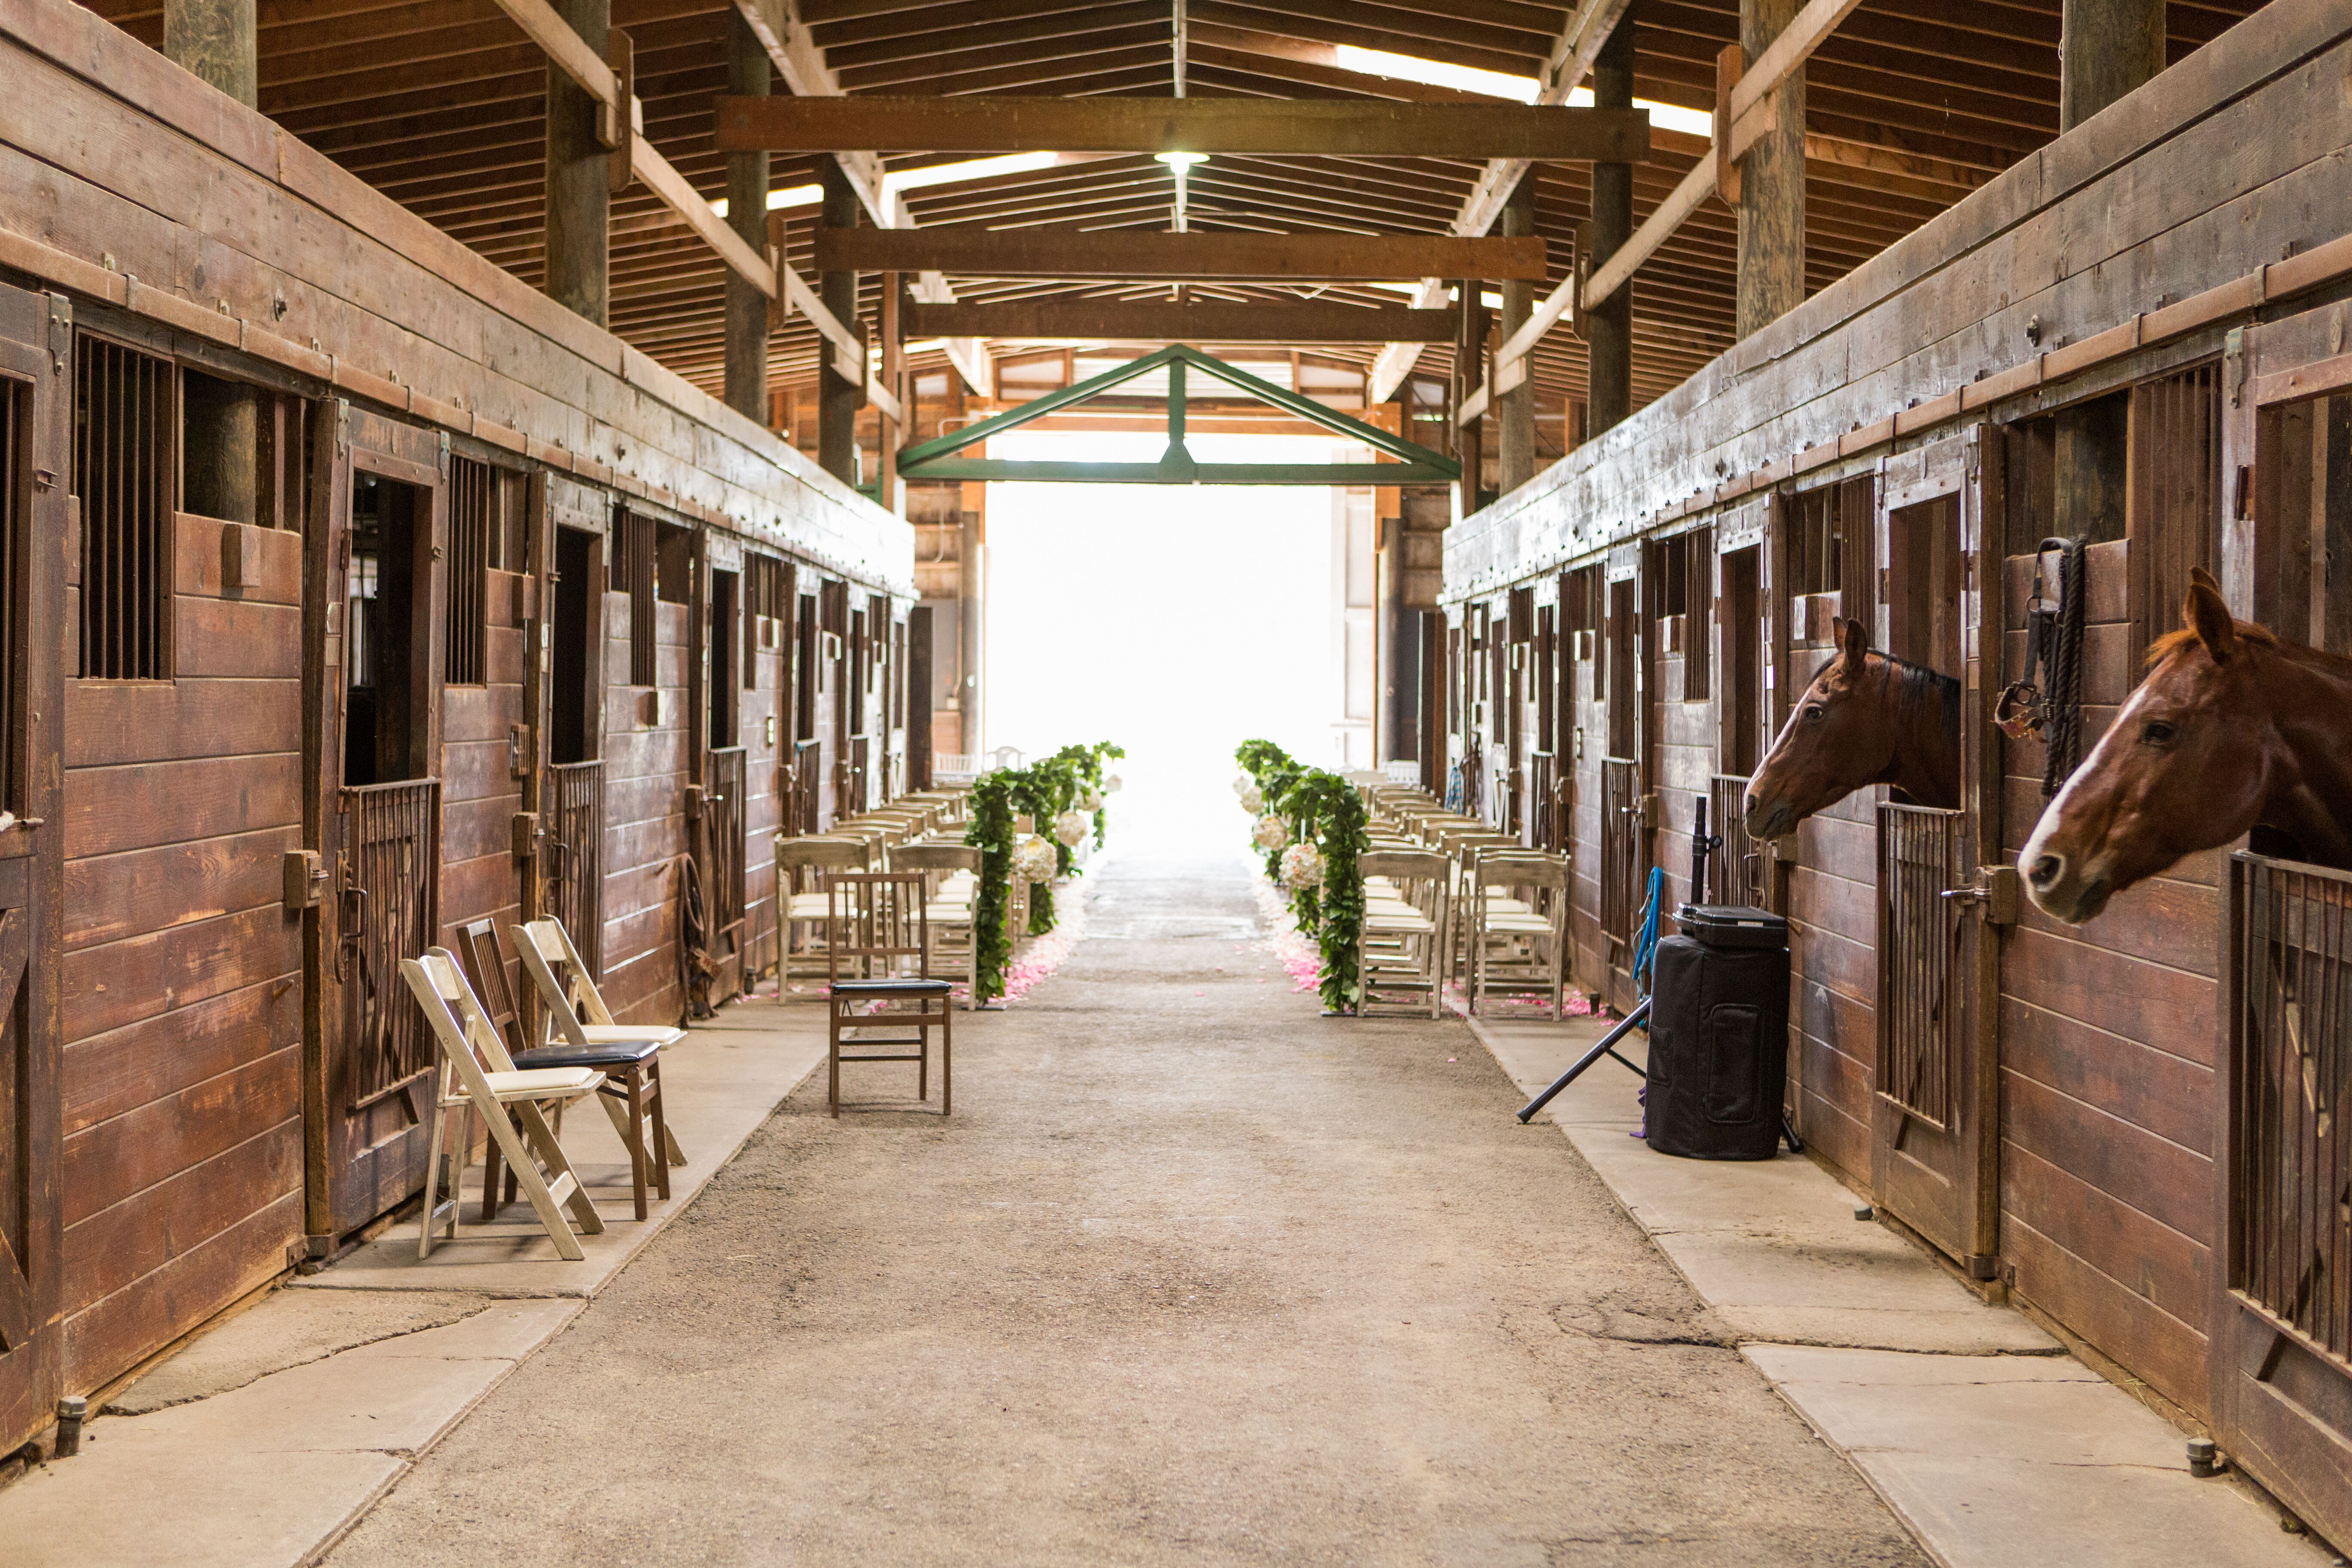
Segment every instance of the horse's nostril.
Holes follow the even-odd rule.
[[[2030,879],[2037,888],[2047,888],[2055,883],[2063,873],[2064,863],[2062,858],[2053,854],[2044,854],[2036,858],[2030,870]]]

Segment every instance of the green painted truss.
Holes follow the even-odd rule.
[[[967,427],[900,450],[897,472],[906,479],[1037,481],[1097,483],[1364,486],[1453,484],[1461,469],[1454,459],[1253,375],[1189,345],[1175,344]],[[1039,461],[958,457],[958,453],[982,441],[1088,401],[1164,366],[1167,373],[1167,448],[1157,463]],[[1398,459],[1389,463],[1198,463],[1184,446],[1188,367],[1253,398]]]

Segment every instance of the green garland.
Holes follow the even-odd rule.
[[[982,849],[982,858],[974,916],[976,943],[976,1006],[1002,995],[1013,944],[1005,928],[1005,904],[1009,889],[1013,847],[1012,774],[1002,771],[982,775],[971,787],[966,842]]]
[[[1000,769],[982,775],[972,787],[966,842],[982,847],[983,857],[976,910],[979,1003],[1003,995],[1013,942],[1005,929],[1014,840],[1013,823],[1016,815],[1028,815],[1056,848],[1056,876],[1078,876],[1072,849],[1050,837],[1053,817],[1075,806],[1087,789],[1099,787],[1104,759],[1125,756],[1124,750],[1108,742],[1069,747],[1022,769]],[[1052,882],[1033,884],[1026,934],[1044,935],[1057,924]],[[1106,814],[1099,810],[1094,816],[1096,842],[1102,844]]]
[[[1299,763],[1269,741],[1253,740],[1237,748],[1235,759],[1259,787],[1266,812],[1281,816],[1288,829],[1290,843],[1314,843],[1324,859],[1321,886],[1293,890],[1290,905],[1301,931],[1316,935],[1321,958],[1320,994],[1326,1006],[1335,1012],[1353,1011],[1361,998],[1357,949],[1363,916],[1363,888],[1356,859],[1367,844],[1369,816],[1359,790],[1342,776]],[[1281,851],[1265,852],[1268,879],[1279,882]]]

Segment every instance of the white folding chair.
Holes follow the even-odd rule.
[[[541,1110],[541,1102],[596,1093],[605,1080],[603,1072],[581,1067],[516,1070],[487,1013],[447,950],[435,946],[418,959],[402,959],[400,968],[436,1037],[440,1058],[427,1165],[427,1184],[420,1225],[419,1258],[430,1258],[436,1232],[446,1219],[448,1239],[458,1237],[459,1188],[470,1152],[469,1114],[478,1111],[557,1250],[566,1261],[585,1257],[564,1214],[568,1208],[580,1231],[598,1235],[604,1227]],[[461,1112],[446,1205],[439,1200],[441,1161],[449,1112]]]
[[[827,974],[823,945],[826,917],[826,898],[817,883],[826,871],[865,871],[873,865],[875,847],[864,835],[779,837],[776,848],[784,935],[783,951],[779,961],[780,986],[796,978],[816,978]]]
[[[1555,1021],[1563,1016],[1566,968],[1569,868],[1566,858],[1526,850],[1505,852],[1478,852],[1471,870],[1469,932],[1470,1009],[1475,1015],[1488,994],[1545,999]],[[1497,889],[1522,890],[1545,894],[1546,909]]]
[[[668,1126],[659,1059],[661,1050],[686,1038],[686,1030],[667,1025],[617,1025],[561,921],[549,917],[509,928],[510,940],[541,1004],[541,1042],[524,1054],[521,1065],[588,1066],[605,1072],[611,1081],[598,1098],[631,1155],[635,1216],[646,1218],[649,1184],[664,1200],[670,1196],[667,1166],[685,1164],[686,1157]]]
[[[1360,853],[1357,863],[1365,883],[1365,908],[1359,936],[1360,1016],[1385,1011],[1417,1012],[1425,1006],[1430,1018],[1440,1017],[1449,939],[1451,862],[1434,850],[1381,849]]]
[[[961,843],[932,842],[904,845],[890,852],[892,870],[924,872],[929,888],[926,910],[930,950],[929,973],[960,975],[967,985],[966,1010],[976,1006],[978,930],[974,914],[983,853],[979,847]]]

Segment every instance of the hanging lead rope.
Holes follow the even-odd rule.
[[[2085,537],[2044,539],[2037,552],[2034,593],[2028,610],[2028,647],[2023,679],[2005,688],[1996,708],[1996,724],[2012,741],[2039,737],[2046,747],[2042,795],[2045,801],[2055,795],[2081,761],[2081,662],[2085,615]],[[2058,594],[2053,598],[2041,570],[2041,558],[2053,549],[2060,552]]]

